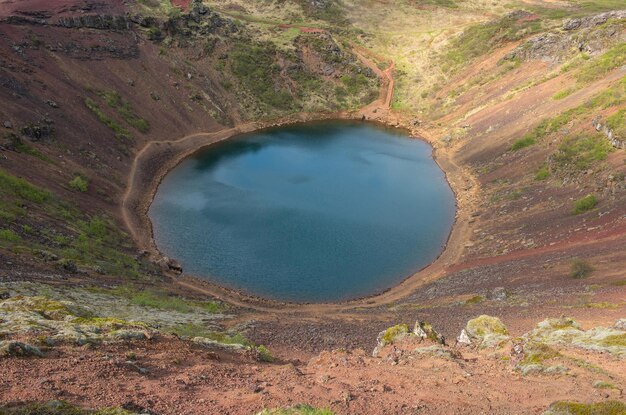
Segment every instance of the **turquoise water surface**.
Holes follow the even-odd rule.
[[[431,157],[431,147],[398,131],[364,123],[334,121],[321,123],[301,124],[242,135],[214,145],[183,162],[163,179],[150,210],[156,243],[161,251],[182,263],[185,272],[219,284],[273,299],[306,302],[324,302],[345,300],[377,293],[394,285],[434,260],[444,247],[454,220],[455,200],[442,172]]]

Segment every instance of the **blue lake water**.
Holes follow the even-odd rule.
[[[185,272],[231,288],[273,299],[303,302],[327,302],[351,299],[377,293],[395,285],[434,260],[443,249],[454,220],[455,200],[442,172],[432,158],[430,146],[399,131],[365,123],[333,121],[288,126],[242,135],[214,145],[183,162],[165,177],[158,190],[149,212],[153,225],[155,239],[160,251],[182,263]]]

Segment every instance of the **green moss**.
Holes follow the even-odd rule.
[[[536,364],[541,364],[546,361],[551,359],[556,358],[561,356],[561,354],[552,348],[545,344],[541,343],[534,342],[529,344],[524,347],[524,358],[520,361],[519,365],[522,366]]]
[[[266,362],[271,363],[275,361],[275,359],[269,349],[262,345],[258,346],[256,349],[259,355],[259,360],[263,362]]]
[[[576,214],[580,214],[584,213],[593,209],[598,205],[598,201],[595,195],[588,195],[580,199],[575,202],[573,213]]]
[[[481,303],[485,299],[484,297],[480,295],[476,295],[465,301],[465,305],[473,305]]]
[[[506,327],[501,320],[496,317],[492,317],[487,315],[482,315],[478,317],[469,321],[468,322],[466,328],[470,336],[483,336],[491,334],[508,335],[508,331]]]
[[[130,322],[125,320],[114,318],[104,317],[80,317],[73,320],[72,319],[72,323],[76,324],[94,326],[100,328],[105,328],[109,330],[117,330],[125,328],[138,328],[145,329],[149,327],[145,323],[137,322]]]
[[[390,327],[386,329],[382,337],[382,341],[384,345],[393,344],[396,339],[400,337],[404,336],[410,333],[409,328],[407,324],[398,324],[398,325]]]
[[[607,347],[611,347],[615,346],[626,347],[626,334],[617,334],[615,335],[611,335],[607,336],[600,341],[599,342],[600,345]]]
[[[616,401],[607,401],[596,403],[584,404],[584,403],[560,401],[551,405],[549,409],[544,415],[626,415],[626,404]]]
[[[612,383],[604,381],[598,380],[593,382],[593,387],[599,389],[619,389],[617,386]]]

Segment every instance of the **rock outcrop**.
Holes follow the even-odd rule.
[[[474,319],[468,321],[465,327],[457,338],[457,344],[464,345],[472,345],[481,348],[486,348],[499,347],[504,343],[510,339],[507,328],[499,318],[485,315],[482,315]]]

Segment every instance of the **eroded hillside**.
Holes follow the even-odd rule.
[[[533,1],[515,2],[467,0],[363,1],[308,0],[228,1],[149,0],[97,2],[86,0],[0,2],[0,121],[4,130],[0,136],[0,399],[0,413],[81,413],[78,408],[124,407],[115,413],[255,413],[263,409],[307,404],[341,413],[624,413],[624,318],[626,291],[626,13],[621,2],[610,0]],[[446,249],[433,264],[382,295],[349,303],[296,305],[251,298],[181,273],[178,263],[156,251],[146,210],[159,180],[176,163],[198,148],[242,132],[273,124],[321,118],[362,118],[404,128],[429,142],[457,197],[457,219]],[[318,413],[313,408],[301,406],[275,413]],[[46,402],[25,407],[19,402]]]

